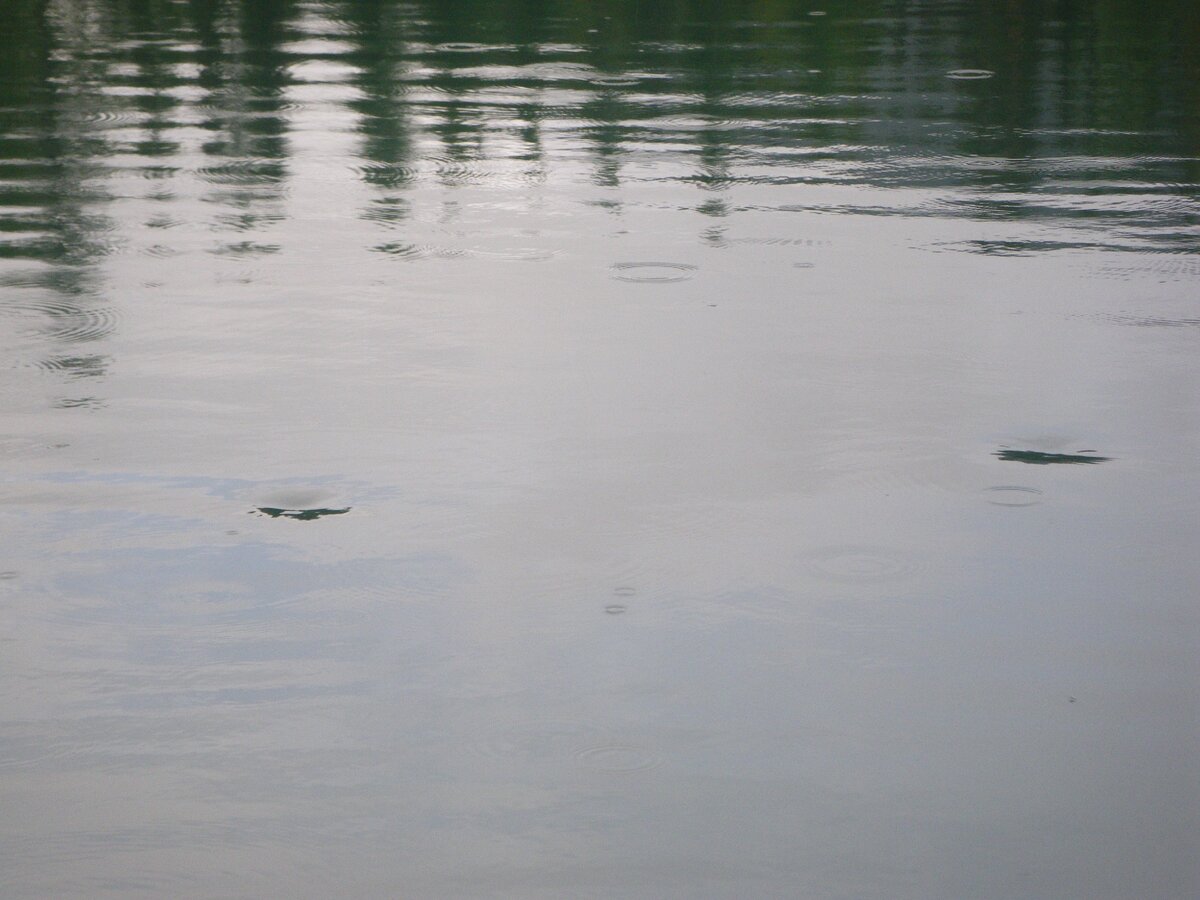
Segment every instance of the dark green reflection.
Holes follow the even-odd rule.
[[[313,520],[323,517],[348,513],[351,508],[325,508],[303,509],[288,509],[272,507],[256,507],[257,512],[273,518],[290,518],[305,521]]]
[[[523,193],[548,183],[576,190],[580,201],[617,211],[644,198],[648,181],[682,186],[677,202],[697,212],[696,234],[719,247],[726,221],[751,205],[738,188],[869,187],[875,200],[793,194],[796,208],[1044,225],[1046,235],[967,236],[946,245],[966,253],[1012,255],[1119,249],[1186,257],[1200,250],[1195,228],[1200,176],[1200,5],[1192,0],[980,3],[835,0],[815,6],[799,0],[499,0],[415,0],[186,0],[174,4],[135,0],[7,0],[0,17],[0,310],[11,306],[60,343],[102,338],[119,328],[122,311],[106,294],[105,266],[155,229],[147,254],[183,254],[185,229],[217,259],[243,260],[289,249],[271,232],[296,213],[288,198],[298,186],[297,163],[322,158],[331,179],[349,172],[366,191],[357,214],[389,235],[370,246],[411,259],[439,252],[403,230],[414,223],[414,191],[432,188],[449,219],[458,189],[480,185]],[[38,366],[64,355],[62,347],[45,349]]]
[[[1080,464],[1087,465],[1110,461],[1111,457],[1100,456],[1082,453],[1074,454],[1056,453],[1022,450],[999,450],[994,455],[1004,461],[1011,461],[1037,465],[1064,464]]]

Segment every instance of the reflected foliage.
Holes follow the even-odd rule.
[[[239,248],[273,246],[235,236],[268,230],[289,216],[298,163],[353,166],[361,183],[376,194],[359,214],[383,229],[396,229],[410,216],[409,191],[481,186],[522,195],[550,182],[586,185],[601,193],[591,201],[617,209],[646,181],[694,186],[696,214],[720,220],[740,209],[731,191],[744,186],[894,187],[896,201],[867,211],[989,220],[1040,219],[1086,231],[1075,245],[1194,254],[1200,137],[1200,56],[1194,52],[1200,6],[1183,0],[1146,5],[1128,0],[986,3],[880,1],[811,3],[788,0],[678,0],[654,4],[617,0],[510,0],[503,2],[228,0],[9,0],[0,37],[0,276],[27,296],[0,300],[23,311],[53,308],[56,316],[95,317],[110,260],[129,252],[180,253],[170,229],[184,225],[230,239],[209,251],[244,257]],[[993,241],[956,247],[967,252],[1046,252],[1054,247]],[[807,209],[841,211],[840,202],[814,195]],[[144,248],[134,232],[151,227],[161,236]],[[191,202],[188,222],[173,214],[180,200]]]
[[[1004,461],[1009,461],[1035,465],[1067,464],[1072,465],[1087,465],[1110,461],[1110,457],[1100,456],[1087,453],[1067,454],[1025,450],[1012,450],[1006,449],[997,451],[994,455]]]
[[[344,514],[349,512],[351,508],[324,508],[302,509],[286,509],[274,507],[256,507],[257,512],[272,518],[287,518],[305,521],[315,520],[324,517]]]

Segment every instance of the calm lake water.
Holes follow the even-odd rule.
[[[890,900],[1191,900],[1200,891],[1200,50],[1200,6],[1193,2],[750,1],[3,0],[0,16],[0,888],[3,898],[886,898]]]

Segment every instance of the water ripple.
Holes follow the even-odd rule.
[[[985,80],[995,77],[995,72],[985,69],[981,69],[963,68],[950,71],[946,73],[946,77],[955,80]]]
[[[588,747],[576,753],[576,758],[586,767],[600,771],[619,774],[640,772],[660,767],[664,763],[661,755],[646,747],[622,744],[603,744],[598,746]]]
[[[49,299],[42,302],[17,302],[0,304],[0,313],[40,318],[39,332],[50,339],[71,343],[78,343],[97,340],[110,334],[116,329],[119,319],[117,312],[111,307],[83,307],[58,299]]]
[[[998,485],[985,489],[985,497],[988,503],[998,506],[1011,507],[1028,507],[1040,504],[1042,491],[1034,487],[1015,485]]]
[[[863,545],[836,545],[809,552],[807,556],[810,569],[817,575],[832,581],[851,583],[879,583],[907,578],[915,572],[916,566],[911,558],[895,550],[883,547]]]
[[[633,283],[659,284],[681,282],[691,279],[697,270],[696,265],[670,262],[617,262],[610,267],[616,280]]]

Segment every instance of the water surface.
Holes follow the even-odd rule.
[[[1200,283],[1200,16],[1195,4],[888,2],[520,2],[8,0],[0,26],[0,879],[4,897],[441,897],[1192,898],[1200,891],[1200,616],[1197,612]]]

